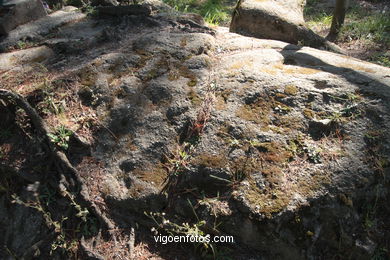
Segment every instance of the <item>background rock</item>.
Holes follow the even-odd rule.
[[[317,47],[324,46],[325,40],[309,29],[305,27],[305,22],[303,18],[303,8],[305,4],[305,1],[298,0],[284,1],[278,1],[268,0],[264,1],[248,0],[243,0],[238,2],[233,14],[232,20],[230,26],[230,31],[238,33],[243,35],[261,38],[278,40],[296,44],[300,43],[300,44],[308,46]]]
[[[15,0],[9,1],[7,0],[2,2],[0,5],[0,36],[9,34],[8,33],[12,30],[18,26],[25,23],[35,20],[47,15],[47,14],[40,0]]]
[[[39,19],[22,25],[8,33],[8,34],[0,43],[0,51],[4,51],[15,46],[19,41],[24,42],[39,42],[43,36],[48,34],[52,30],[60,26],[70,22],[79,20],[86,17],[86,15],[80,12],[76,11],[78,9],[72,8],[71,10],[65,9],[68,11],[57,11]]]

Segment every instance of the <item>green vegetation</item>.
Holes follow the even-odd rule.
[[[63,150],[67,150],[69,145],[69,139],[72,134],[73,134],[71,130],[67,129],[65,126],[61,125],[61,126],[57,128],[54,134],[49,134],[49,137],[51,141],[59,147],[63,149]]]
[[[40,85],[38,87],[39,92],[43,99],[38,105],[38,110],[39,110],[46,114],[51,114],[58,115],[64,112],[65,108],[65,102],[60,100],[66,94],[61,94],[61,96],[56,95],[55,91],[54,90],[55,86],[48,79],[44,79],[46,80]],[[46,68],[43,69],[47,70]]]
[[[176,175],[180,174],[183,170],[187,168],[190,157],[191,151],[192,151],[194,147],[192,145],[188,143],[184,143],[182,146],[178,146],[176,150],[175,150],[169,158],[167,155],[167,160],[166,167],[170,173],[176,176]]]
[[[378,55],[374,55],[370,60],[374,61],[379,64],[386,67],[390,67],[390,55],[388,54],[376,54]]]
[[[358,6],[354,6],[346,15],[346,22],[341,32],[341,39],[366,40],[370,42],[381,44],[385,46],[390,47],[390,16],[386,13],[379,13],[371,12]]]
[[[69,199],[69,203],[75,211],[73,216],[69,217],[65,216],[60,216],[57,220],[49,210],[50,204],[55,203],[55,193],[52,191],[45,185],[41,191],[37,186],[37,190],[34,194],[34,198],[30,200],[26,201],[23,200],[15,194],[12,195],[12,202],[20,205],[34,209],[41,213],[48,228],[52,229],[55,235],[55,238],[51,245],[50,255],[52,255],[57,250],[63,254],[68,256],[76,252],[79,245],[79,236],[87,236],[96,235],[97,231],[97,221],[94,217],[90,215],[89,211],[78,204],[75,200],[75,195],[72,194],[65,190],[63,196]],[[67,229],[66,226],[76,219],[77,221],[76,229],[71,230]]]
[[[345,48],[350,48],[358,53],[355,57],[377,63],[383,66],[390,67],[390,55],[388,51],[390,47],[390,17],[388,12],[382,12],[383,6],[379,2],[371,3],[368,7],[364,6],[358,1],[351,1],[350,7],[347,11],[344,25],[341,29],[337,44]],[[320,0],[308,0],[304,10],[304,14],[308,27],[320,35],[325,36],[330,28],[333,13],[333,9],[326,1]]]
[[[216,259],[216,254],[215,245],[209,241],[210,235],[206,234],[204,230],[207,223],[205,220],[200,219],[194,207],[189,199],[186,199],[196,219],[195,223],[192,224],[187,222],[179,224],[174,221],[170,220],[165,213],[153,212],[148,213],[144,211],[144,214],[152,220],[156,226],[151,229],[155,236],[160,233],[164,234],[168,234],[172,236],[178,236],[201,237],[205,240],[195,242],[194,245],[196,250],[199,250],[200,255],[203,257]],[[216,226],[211,229],[217,232]]]
[[[22,49],[26,48],[27,44],[25,41],[18,41],[17,44],[18,49]]]
[[[217,25],[221,24],[225,24],[229,22],[231,14],[235,6],[235,2],[226,0],[207,0],[203,1],[189,0],[162,0],[167,4],[173,7],[176,11],[195,13],[200,14],[204,18],[206,22]]]
[[[307,23],[310,26],[308,27],[312,27],[319,24],[325,26],[330,27],[332,20],[332,14],[323,10],[319,11],[315,8],[312,6],[310,4],[311,0],[310,2],[309,0],[307,6],[304,11],[306,17]]]

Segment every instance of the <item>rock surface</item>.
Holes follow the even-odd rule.
[[[244,35],[249,36],[266,39],[271,39],[283,41],[296,44],[300,43],[307,46],[317,47],[324,46],[325,40],[309,29],[305,27],[305,22],[303,16],[303,8],[306,1],[298,0],[279,1],[273,0],[265,0],[261,1],[255,0],[240,0],[237,5],[234,12],[230,27],[230,31]]]
[[[341,55],[279,41],[255,39],[228,32],[228,28],[209,29],[174,13],[160,12],[151,16],[128,16],[95,20],[88,18],[62,27],[48,39],[43,36],[48,47],[43,47],[50,55],[45,62],[31,58],[43,49],[29,49],[0,55],[1,65],[2,85],[20,92],[28,98],[54,129],[60,124],[77,133],[78,138],[84,138],[82,152],[75,152],[82,148],[69,144],[68,154],[85,182],[90,194],[121,230],[135,225],[141,241],[148,244],[151,226],[158,227],[143,212],[166,212],[165,218],[180,225],[184,222],[196,223],[203,220],[209,234],[218,222],[218,232],[235,236],[236,243],[230,255],[235,259],[329,259],[333,257],[367,259],[388,246],[388,220],[390,136],[386,133],[390,128],[390,69]],[[46,112],[53,108],[46,105],[44,96],[48,89],[53,92],[56,106],[63,107],[62,112]],[[0,241],[18,257],[27,248],[12,244],[7,236]],[[17,234],[17,228],[8,223],[25,224],[2,217],[1,224]],[[24,168],[11,162],[12,152],[6,154],[6,164],[19,173]],[[109,252],[95,243],[95,250],[110,260]],[[11,57],[27,57],[23,64],[9,61]],[[31,245],[42,239],[38,235],[28,240]],[[167,231],[169,226],[166,221],[159,224]],[[50,86],[42,85],[50,77]],[[162,258],[173,259],[172,254]],[[42,246],[40,254],[46,255]]]
[[[15,46],[19,43],[24,43],[29,42],[33,44],[42,40],[44,36],[50,33],[53,29],[57,28],[62,25],[85,18],[86,15],[78,11],[78,9],[73,7],[69,8],[66,7],[62,10],[56,11],[51,14],[34,21],[21,25],[17,28],[8,33],[8,35],[1,40],[0,45],[0,52],[6,50]]]
[[[18,26],[25,23],[35,20],[47,15],[47,14],[40,0],[7,0],[0,3],[0,36],[9,34],[8,33],[12,30]]]

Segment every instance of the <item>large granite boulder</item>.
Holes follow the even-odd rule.
[[[153,245],[151,228],[164,232],[175,232],[171,222],[180,227],[199,224],[206,234],[227,234],[235,237],[236,245],[226,249],[222,243],[216,245],[220,252],[227,251],[231,259],[371,259],[389,250],[389,226],[390,134],[390,69],[342,55],[279,41],[251,38],[228,32],[226,27],[213,31],[173,13],[140,15],[81,19],[66,25],[48,35],[42,33],[44,47],[0,54],[0,86],[22,93],[42,115],[46,123],[55,130],[61,125],[76,133],[78,139],[86,140],[82,145],[69,141],[67,153],[90,197],[115,225],[124,232],[134,226],[139,254],[142,244]],[[12,169],[12,177],[38,175],[42,188],[37,191],[55,220],[61,220],[65,228],[77,226],[65,217],[73,203],[56,192],[48,192],[44,187],[57,182],[58,170],[48,164],[40,142],[28,143],[35,139],[18,130],[1,125],[0,147],[3,154],[1,163]],[[50,255],[54,241],[48,240],[40,221],[32,211],[22,211],[14,205],[2,205],[10,192],[1,192],[0,197],[0,233],[0,247],[10,249],[6,252],[0,251],[0,259],[6,259],[10,253],[21,259],[28,248],[39,247],[33,254],[40,259],[73,259],[62,255]],[[113,251],[123,259],[141,259],[127,254],[131,239],[119,233],[112,233],[116,240],[102,236],[90,240],[91,248],[102,256],[96,259],[113,259]],[[177,257],[173,243],[166,247],[160,246],[155,250],[170,250],[157,259],[206,259],[192,257],[187,249],[183,257]],[[23,192],[31,181],[26,179],[15,192],[23,199]],[[75,229],[74,241],[85,234]],[[123,250],[115,250],[120,243],[124,244]],[[0,117],[11,113],[0,113]]]
[[[17,27],[17,26],[42,17],[47,15],[45,8],[40,0],[5,0],[0,3],[0,35],[6,35],[12,30]]]
[[[237,6],[234,12],[230,27],[230,31],[253,37],[269,39],[279,40],[295,44],[299,42],[309,46],[316,47],[320,46],[324,44],[324,39],[313,32],[304,26],[303,9],[306,0],[286,0],[282,1],[278,0],[264,0],[260,1],[256,0],[243,0],[238,2]]]

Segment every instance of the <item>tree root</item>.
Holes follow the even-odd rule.
[[[112,236],[111,231],[115,229],[114,223],[98,208],[94,202],[89,199],[89,195],[86,187],[79,173],[72,165],[65,154],[57,149],[53,143],[50,140],[48,135],[50,131],[46,124],[33,107],[20,95],[11,91],[4,89],[0,89],[0,99],[13,105],[19,107],[26,112],[27,116],[29,117],[41,140],[48,150],[59,172],[59,184],[57,188],[59,189],[61,194],[63,194],[64,189],[75,192],[79,191],[79,194],[76,195],[76,199],[81,202],[80,205],[92,210],[92,213],[95,214],[99,221]]]
[[[84,238],[82,238],[80,242],[81,247],[84,252],[88,258],[88,259],[93,260],[104,260],[105,258],[99,254],[93,251],[87,244]]]

